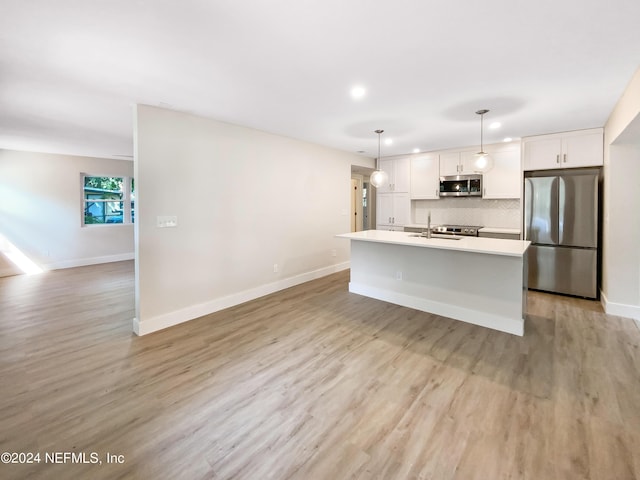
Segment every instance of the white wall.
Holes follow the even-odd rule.
[[[640,106],[640,68],[635,74],[610,116],[604,128],[605,142],[604,189],[603,266],[602,298],[607,313],[615,314],[640,319],[640,220],[638,214],[640,210],[640,197],[636,194],[640,183]]]
[[[100,175],[114,175],[132,176],[134,162],[128,161],[74,156],[0,150],[0,234],[37,264],[46,269],[64,268],[133,258],[134,242],[133,225],[117,225],[82,227],[82,193],[80,176],[81,172]]]
[[[136,249],[136,316],[133,329],[141,335],[206,314],[347,267],[349,258],[349,242],[333,235],[349,231],[351,164],[373,167],[373,160],[288,138],[173,111],[139,105],[136,109],[134,141],[137,200]],[[163,215],[177,216],[177,228],[157,228],[156,218]]]

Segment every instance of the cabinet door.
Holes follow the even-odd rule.
[[[393,195],[393,213],[392,218],[394,226],[402,226],[410,223],[411,212],[411,206],[409,193],[397,193]]]
[[[600,132],[592,132],[592,133],[569,135],[564,138],[563,146],[562,163],[563,167],[599,166],[603,166],[603,134]]]
[[[602,128],[534,137],[523,140],[524,170],[536,170],[579,167],[588,166],[603,166],[603,131]]]
[[[562,168],[561,162],[562,146],[562,138],[558,135],[553,135],[546,137],[540,137],[523,140],[524,152],[524,170],[542,170],[547,169]]]
[[[520,148],[518,144],[512,147],[489,152],[494,162],[493,168],[483,175],[483,198],[488,199],[499,199],[520,198],[521,194],[522,175],[520,157]]]
[[[439,199],[439,154],[425,154],[412,157],[410,161],[410,187],[411,199]]]
[[[394,192],[410,192],[410,158],[407,156],[395,159],[393,163],[394,163],[394,169],[393,182],[392,187]]]
[[[466,151],[460,152],[460,166],[459,168],[460,174],[467,175],[474,174],[476,173],[475,164],[476,159],[475,155],[480,149],[479,147],[477,150],[471,151]]]
[[[439,155],[440,159],[440,176],[460,175],[460,152],[448,152],[446,153],[442,153]]]
[[[378,193],[377,197],[376,208],[376,221],[378,230],[385,227],[383,226],[388,226],[392,224],[392,219],[394,215],[393,208],[393,194],[389,193]]]
[[[380,193],[389,193],[393,191],[392,185],[394,181],[394,161],[389,159],[383,159],[379,161],[379,166],[381,170],[387,173],[388,179],[387,183],[379,187],[377,191]]]

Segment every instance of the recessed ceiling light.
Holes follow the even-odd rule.
[[[418,148],[414,148],[413,151],[413,153],[420,153],[420,149]]]
[[[351,89],[351,94],[352,98],[356,99],[360,99],[364,97],[366,94],[366,90],[364,87],[360,86],[356,86]]]
[[[386,138],[384,142],[385,144],[386,145],[390,145],[394,142],[393,141],[391,138],[387,138],[387,140]]]
[[[500,128],[502,124],[499,122],[492,122],[489,126],[490,129],[496,129]]]
[[[503,142],[507,143],[512,141],[513,140],[512,137],[505,137],[503,140]]]

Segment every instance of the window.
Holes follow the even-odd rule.
[[[83,225],[106,224],[129,224],[134,222],[135,212],[134,179],[129,177],[114,177],[94,176],[82,174],[83,196]]]

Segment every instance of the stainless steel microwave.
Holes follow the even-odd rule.
[[[469,196],[482,196],[482,175],[474,174],[476,175],[464,175],[446,176],[440,177],[440,196],[452,196],[456,197]]]

